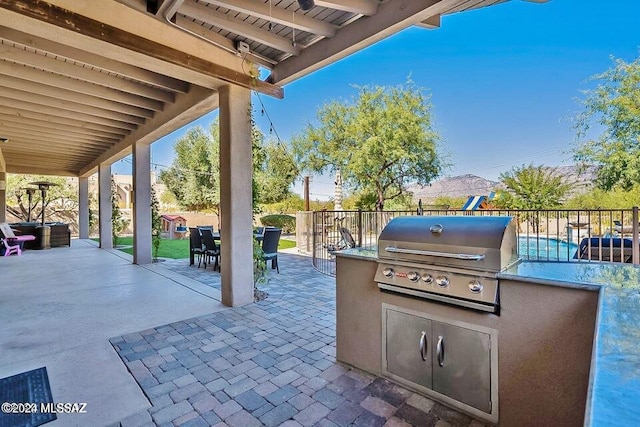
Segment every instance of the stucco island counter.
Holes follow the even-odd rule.
[[[377,266],[377,249],[354,248],[336,254],[336,296],[337,360],[377,375],[390,377],[383,366],[383,307],[397,307],[410,313],[424,313],[427,318],[450,319],[452,323],[467,324],[494,331],[497,339],[497,362],[495,403],[498,408],[497,423],[501,426],[625,426],[640,425],[640,293],[640,268],[628,265],[604,263],[550,262],[522,262],[499,274],[500,284],[500,315],[485,313],[381,290],[373,280]],[[472,410],[467,413],[490,422]]]

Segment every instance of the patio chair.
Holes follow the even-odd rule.
[[[220,248],[216,243],[213,234],[212,230],[209,228],[201,228],[200,230],[202,238],[202,241],[204,245],[205,266],[205,270],[207,263],[210,263],[212,257],[215,257],[214,270],[218,267],[218,271],[220,271],[219,259],[220,255]]]
[[[13,240],[17,241],[19,246],[20,246],[21,251],[25,241],[32,241],[36,239],[36,237],[32,235],[15,235],[14,230],[10,227],[8,223],[4,222],[0,224],[0,238],[8,239],[12,241],[10,244],[13,245]]]
[[[633,242],[632,239],[616,237],[611,238],[592,237],[590,238],[583,238],[573,258],[578,259],[596,261],[632,263]]]
[[[12,254],[15,254],[19,256],[21,255],[22,251],[20,247],[20,243],[15,239],[11,238],[2,238],[1,240],[3,245],[5,246],[4,257],[8,256]]]
[[[203,247],[203,243],[199,229],[194,227],[189,227],[190,237],[190,251],[191,261],[190,266],[194,263],[193,261],[195,256],[198,256],[198,268],[199,268],[203,257],[206,251]],[[206,269],[206,262],[205,267]]]
[[[263,258],[266,261],[271,260],[272,265],[272,269],[276,269],[279,274],[278,257],[278,251],[277,253],[280,238],[282,230],[278,228],[265,228],[263,236],[262,249],[264,253]]]

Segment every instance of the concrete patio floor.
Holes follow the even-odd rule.
[[[185,278],[178,282],[142,267],[131,264],[130,258],[118,251],[105,251],[86,241],[72,240],[72,247],[41,251],[27,250],[20,256],[1,257],[0,320],[0,378],[46,366],[55,402],[87,402],[87,413],[79,415],[58,414],[58,419],[47,426],[99,426],[114,423],[131,414],[149,407],[149,402],[127,370],[108,340],[112,337],[224,309],[223,305],[211,296],[211,288]]]
[[[219,273],[188,265],[188,260],[171,260],[144,267],[131,265],[131,257],[116,251],[101,251],[89,242],[75,240],[70,248],[58,248],[46,251],[26,251],[23,256],[0,259],[4,278],[0,293],[0,320],[5,326],[0,332],[0,378],[46,365],[55,402],[88,402],[86,415],[60,415],[50,426],[267,426],[347,426],[483,426],[479,422],[399,386],[335,362],[335,279],[314,271],[309,258],[290,253],[279,253],[281,274],[271,271],[269,284],[260,287],[270,294],[265,301],[238,308],[225,308],[220,303]]]

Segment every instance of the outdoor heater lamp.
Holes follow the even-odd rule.
[[[298,0],[298,3],[300,7],[303,11],[307,11],[312,9],[315,5],[314,0]]]

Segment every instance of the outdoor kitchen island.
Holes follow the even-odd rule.
[[[481,420],[504,426],[571,426],[638,425],[640,421],[640,337],[640,269],[626,265],[599,263],[562,263],[522,262],[498,274],[500,310],[498,314],[487,313],[439,302],[381,290],[375,280],[378,254],[377,249],[355,248],[336,253],[336,299],[337,359],[365,371],[397,380],[383,366],[383,308],[450,322],[454,324],[477,325],[478,330],[492,330],[497,341],[497,372],[490,373],[497,386],[490,397],[498,410],[494,417],[467,405],[452,404],[448,397],[419,386],[413,388],[431,398],[452,406]],[[422,356],[421,337],[416,335],[414,352]],[[412,386],[411,381],[400,381],[403,385]],[[387,353],[395,350],[387,346]]]

